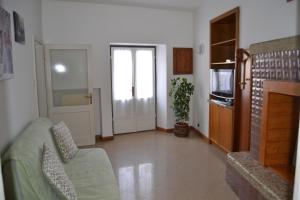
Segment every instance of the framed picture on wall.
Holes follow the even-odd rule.
[[[23,44],[25,44],[25,33],[24,24],[24,20],[17,12],[13,11],[14,24],[15,40],[17,42]]]
[[[13,71],[12,52],[11,31],[11,27],[10,14],[5,10],[1,7],[0,8],[0,80],[2,80],[9,79],[13,77]]]

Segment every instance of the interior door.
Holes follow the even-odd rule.
[[[142,48],[112,47],[112,68],[113,102],[113,115],[114,133],[117,134],[143,131],[148,130],[152,130],[156,128],[155,89],[155,48]]]
[[[67,46],[63,45],[46,45],[46,69],[47,85],[48,107],[48,116],[56,123],[63,120],[68,126],[71,129],[72,135],[77,145],[82,146],[95,144],[95,138],[94,117],[92,97],[92,90],[90,58],[90,47],[85,45],[71,45]]]
[[[244,49],[237,49],[236,57],[237,63],[237,72],[238,84],[236,87],[236,111],[235,115],[237,116],[235,122],[236,135],[235,144],[235,151],[249,151],[250,147],[250,133],[251,111],[251,57],[248,51]]]

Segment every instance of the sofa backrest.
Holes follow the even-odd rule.
[[[58,155],[50,130],[52,124],[50,120],[45,118],[41,118],[31,123],[17,138],[15,141],[4,154],[2,162],[4,185],[6,199],[58,199],[42,173],[41,164],[43,143],[45,142]]]

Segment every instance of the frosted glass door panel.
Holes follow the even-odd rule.
[[[137,93],[136,97],[139,99],[143,99],[152,98],[154,94],[154,89],[153,91],[154,85],[154,75],[153,60],[154,54],[153,56],[153,51],[152,49],[150,50],[137,50],[136,53],[136,93]]]
[[[132,50],[122,49],[115,49],[113,53],[113,94],[114,100],[116,100],[123,101],[132,99],[133,74]]]
[[[88,85],[87,58],[87,51],[79,49],[51,49],[50,53],[51,77],[52,85],[53,103],[55,107],[64,106],[86,105],[90,104]]]

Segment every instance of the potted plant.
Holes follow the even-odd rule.
[[[175,135],[179,137],[187,137],[189,133],[189,126],[187,122],[189,119],[189,113],[190,109],[189,105],[191,97],[193,94],[194,90],[194,86],[193,84],[188,82],[186,78],[174,78],[176,79],[171,79],[171,87],[169,92],[169,96],[173,98],[171,109],[172,108],[175,114],[176,122],[174,130]]]

